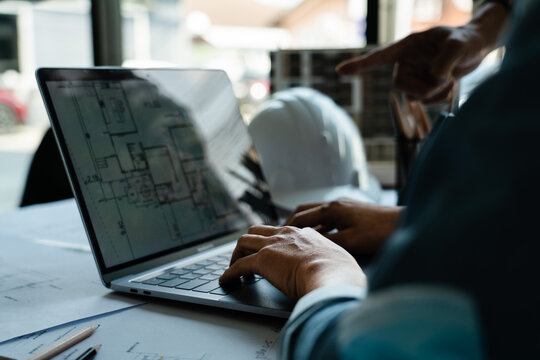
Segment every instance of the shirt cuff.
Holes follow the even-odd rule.
[[[348,285],[342,285],[338,286],[327,286],[319,288],[307,294],[299,299],[289,319],[289,323],[293,321],[301,314],[316,304],[324,302],[327,303],[335,299],[356,299],[360,300],[365,298],[367,295],[367,289],[356,286]]]
[[[332,303],[341,301],[360,300],[364,299],[367,295],[367,289],[355,286],[345,285],[339,286],[327,286],[319,288],[302,297],[297,303],[290,317],[282,331],[280,348],[280,352],[282,360],[288,360],[290,355],[291,343],[296,333],[309,318],[318,311]]]

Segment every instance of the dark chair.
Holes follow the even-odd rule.
[[[54,136],[52,129],[48,129],[43,138],[33,158],[28,174],[23,196],[20,205],[22,207],[34,204],[45,203],[69,198],[73,197],[72,191],[67,176]]]

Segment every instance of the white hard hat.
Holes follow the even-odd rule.
[[[273,199],[278,205],[291,209],[303,203],[334,200],[340,196],[368,202],[378,202],[381,190],[377,181],[370,175],[360,134],[357,127],[348,114],[327,96],[312,89],[298,87],[278,92],[257,111],[247,128],[251,136]]]

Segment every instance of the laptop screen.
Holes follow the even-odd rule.
[[[241,200],[256,180],[245,164],[251,145],[230,81],[223,71],[162,69],[149,70],[103,69],[57,69],[47,74],[41,84],[55,130],[67,164],[70,175],[83,215],[98,260],[103,271],[112,270],[210,240],[246,227],[254,221],[255,212]]]

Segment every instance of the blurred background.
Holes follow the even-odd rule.
[[[100,16],[109,17],[106,22],[99,24],[102,43],[107,41],[109,23],[117,24],[121,30],[121,37],[116,37],[116,64],[131,67],[155,67],[168,66],[224,69],[234,84],[244,118],[247,123],[258,105],[270,96],[272,92],[294,86],[311,86],[329,95],[349,112],[358,125],[363,136],[371,169],[384,186],[390,189],[395,183],[395,152],[394,129],[389,115],[388,92],[391,87],[391,69],[381,69],[361,77],[340,78],[334,72],[335,65],[345,59],[364,53],[373,45],[387,43],[416,31],[438,24],[455,25],[466,23],[471,15],[473,0],[205,0],[103,0],[44,0],[40,1],[0,1],[0,212],[9,211],[19,205],[31,158],[48,126],[48,120],[34,78],[36,67],[57,66],[82,67],[107,64],[96,58],[96,22],[101,23]],[[101,3],[102,13],[96,12],[95,3]],[[118,12],[106,11],[114,3]],[[118,35],[110,31],[111,37]]]

